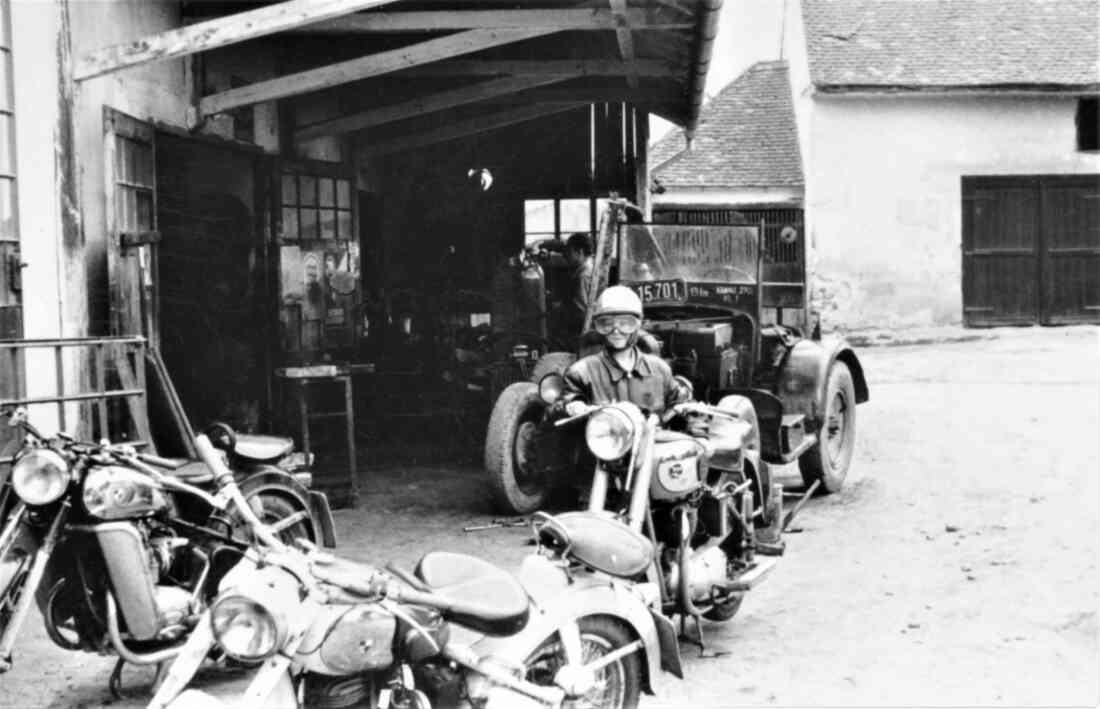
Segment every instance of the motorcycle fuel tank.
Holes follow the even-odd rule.
[[[661,431],[654,444],[654,473],[651,478],[650,491],[651,498],[656,501],[674,501],[682,498],[697,489],[702,483],[702,474],[700,470],[701,444],[689,435],[666,431]]]
[[[89,515],[102,520],[117,520],[149,516],[167,507],[169,503],[167,497],[157,483],[143,473],[121,466],[97,466],[88,473],[83,484],[83,503]]]

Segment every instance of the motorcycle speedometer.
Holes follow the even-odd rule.
[[[11,474],[11,480],[14,491],[26,504],[34,506],[52,503],[61,497],[67,489],[71,479],[68,465],[62,456],[55,451],[42,448],[33,448],[21,455],[14,465]]]

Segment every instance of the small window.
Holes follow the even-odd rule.
[[[281,201],[282,211],[282,240],[287,241],[338,240],[351,240],[355,237],[352,233],[351,182],[346,179],[284,173],[282,177]]]
[[[598,228],[600,211],[606,204],[606,200],[593,200],[589,198],[576,198],[572,199],[542,199],[525,201],[525,244],[529,245],[536,242],[551,239],[565,240],[572,234],[578,232],[586,232],[593,236]]]
[[[1077,148],[1080,151],[1100,151],[1100,97],[1080,98],[1077,105],[1076,122]]]

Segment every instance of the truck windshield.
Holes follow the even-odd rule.
[[[634,225],[623,225],[620,239],[619,279],[625,283],[676,279],[697,282],[752,284],[756,282],[758,241],[756,227],[734,226]]]

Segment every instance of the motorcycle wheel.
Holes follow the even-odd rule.
[[[300,511],[299,508],[284,497],[270,492],[261,492],[247,497],[250,506],[260,520],[267,525],[275,525]],[[289,545],[297,538],[304,538],[310,541],[316,541],[308,518],[294,523],[278,532],[276,536],[284,543]],[[239,535],[246,536],[251,542],[251,534],[244,529],[242,524],[238,531]]]
[[[549,492],[548,482],[538,470],[534,459],[532,441],[538,425],[542,419],[545,405],[539,397],[537,385],[529,382],[517,382],[507,387],[496,401],[490,419],[485,442],[484,461],[489,477],[491,495],[497,508],[509,514],[527,514],[541,507]]]
[[[641,689],[641,664],[639,652],[633,652],[597,670],[596,688],[584,696],[566,699],[562,706],[569,709],[634,709],[638,705]],[[618,622],[606,617],[580,619],[579,626],[584,663],[589,663],[634,641],[629,632]],[[555,677],[560,668],[566,664],[564,650],[559,637],[555,634],[543,642],[525,661],[525,678],[532,683],[544,686],[553,686]]]
[[[720,604],[716,604],[702,614],[705,619],[717,622],[726,621],[734,617],[740,608],[744,597],[743,593]]]
[[[13,548],[0,559],[0,637],[5,632],[15,608],[22,594],[34,557],[23,550]]]
[[[849,368],[842,362],[837,361],[832,364],[828,372],[824,405],[825,419],[819,432],[819,442],[797,460],[804,483],[808,487],[816,480],[821,480],[820,493],[836,493],[842,488],[853,455],[856,430],[856,406],[853,380]]]

